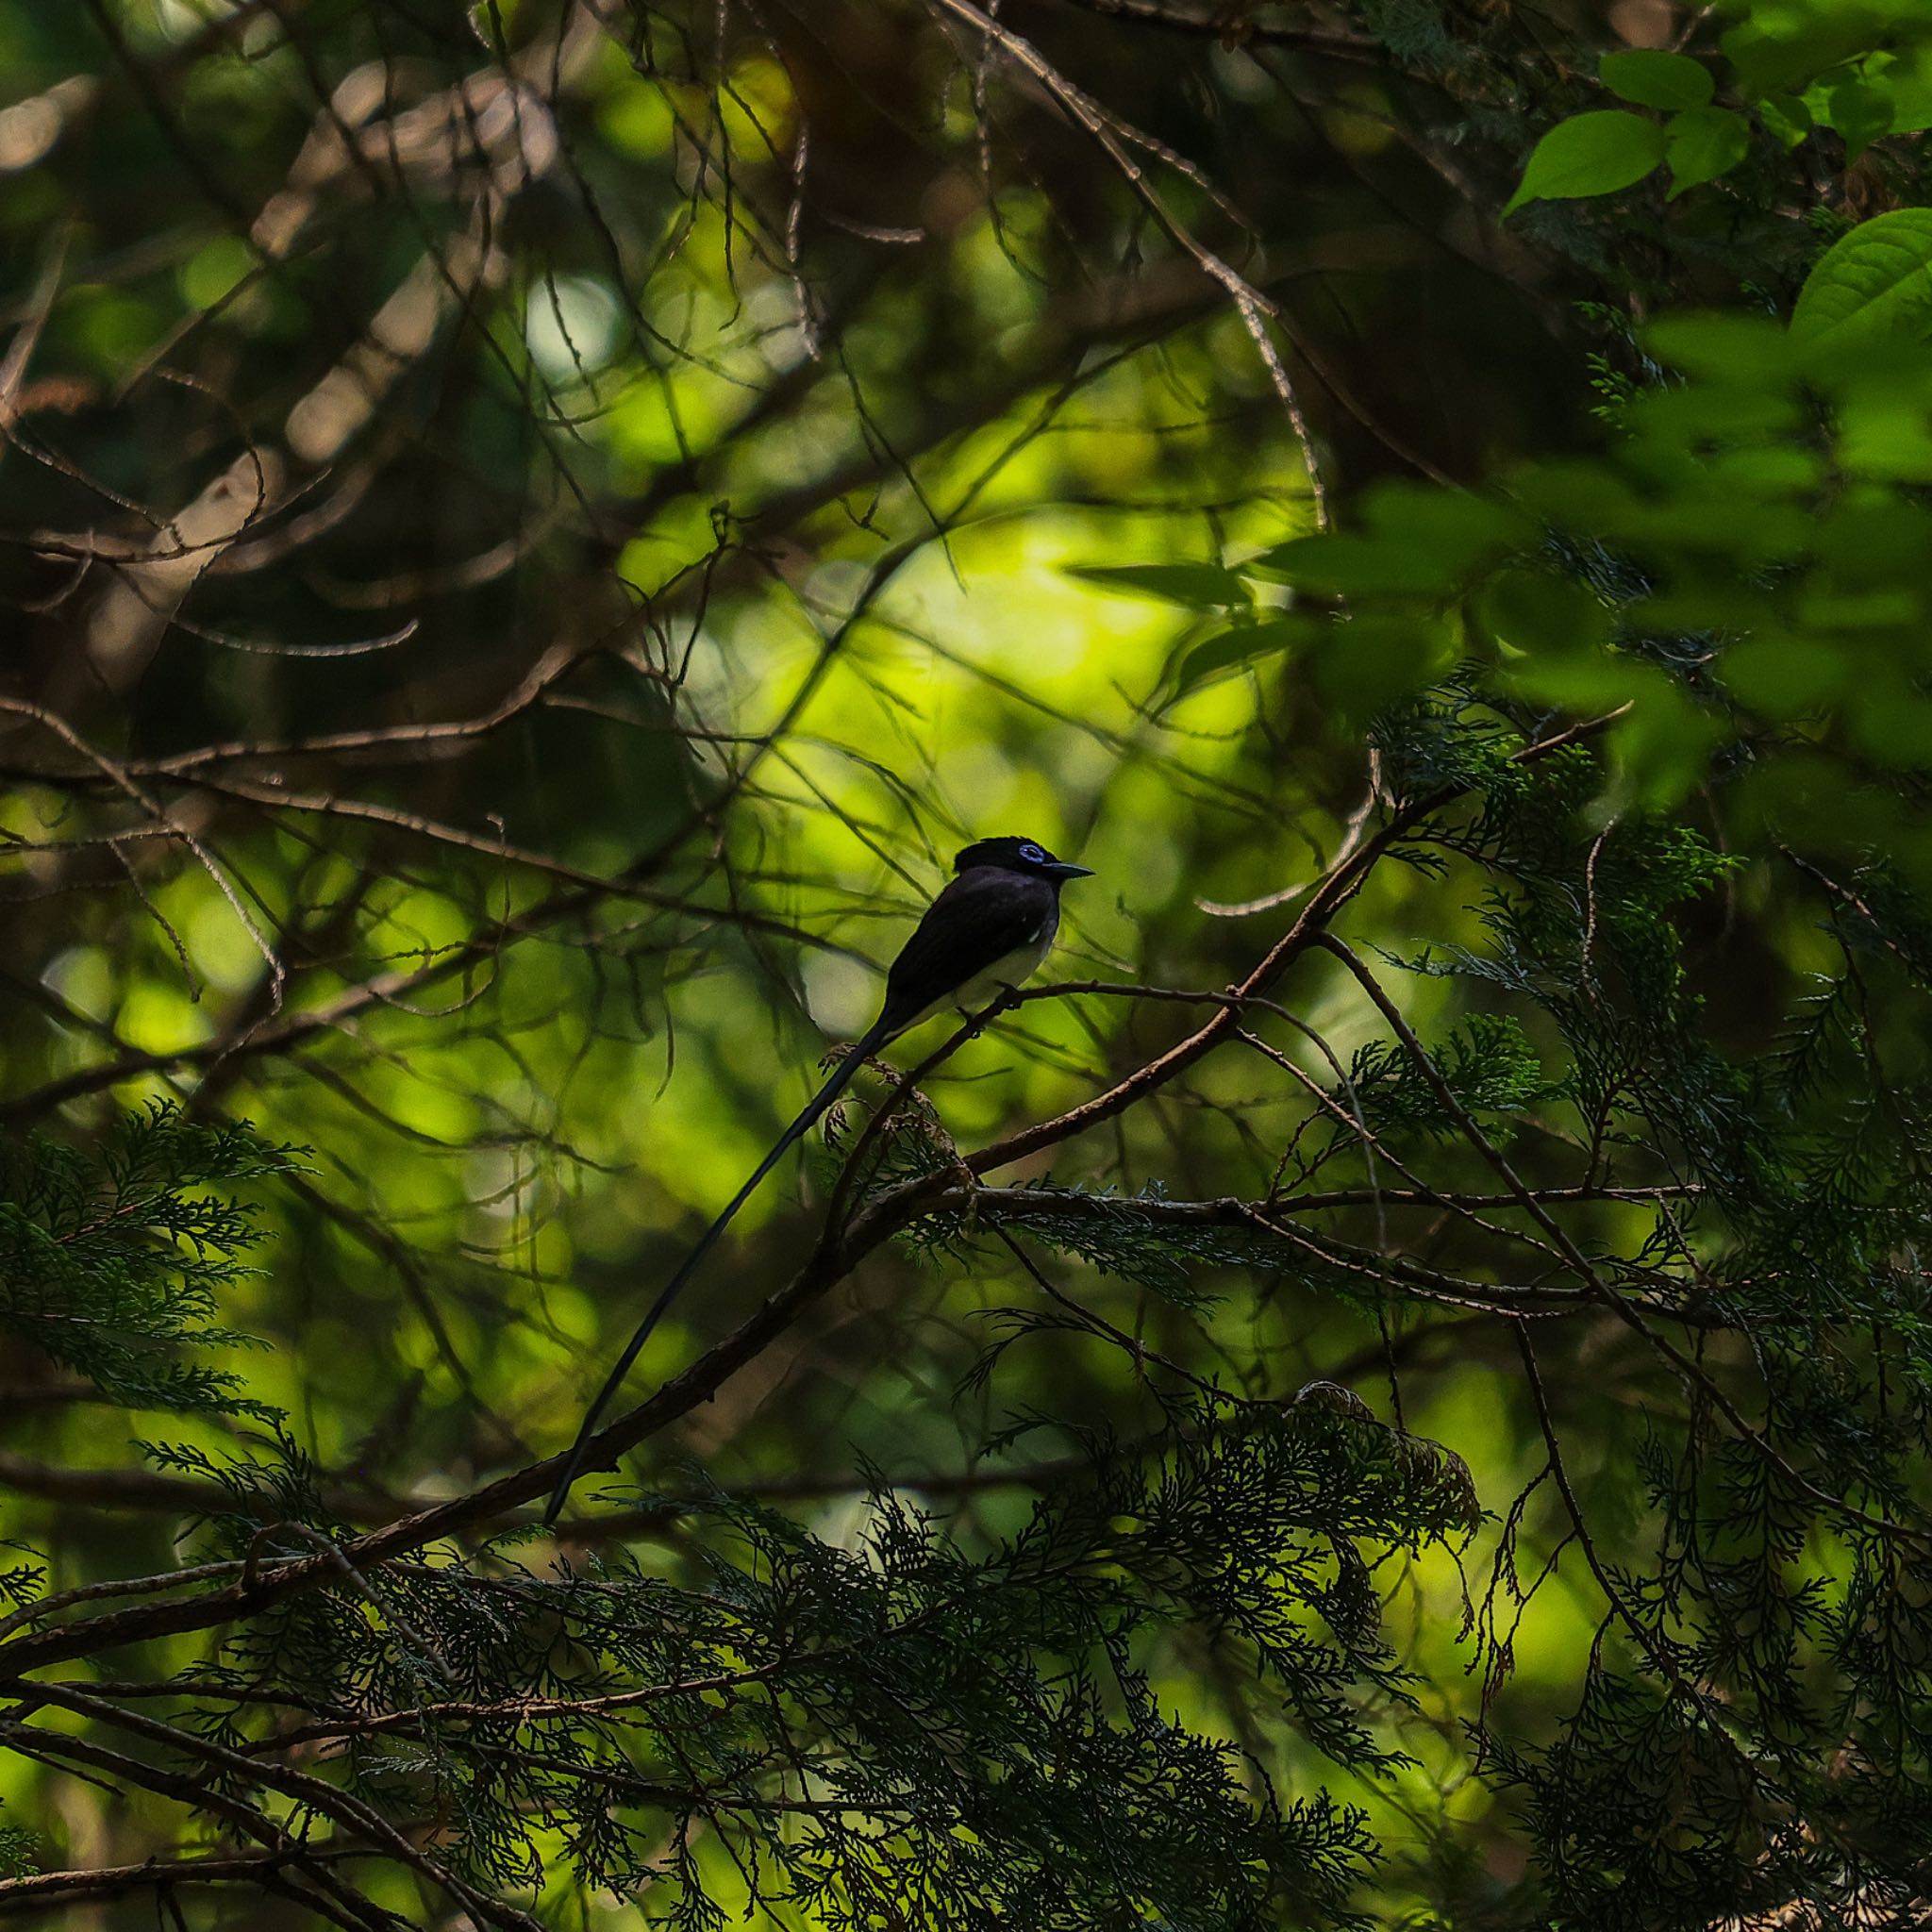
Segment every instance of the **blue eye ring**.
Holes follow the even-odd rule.
[[[1045,863],[1046,856],[1042,848],[1037,844],[1029,841],[1022,844],[1019,849],[1019,856],[1023,860],[1033,863]]]

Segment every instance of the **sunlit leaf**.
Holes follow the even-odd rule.
[[[1578,115],[1558,124],[1543,136],[1530,156],[1521,183],[1502,212],[1507,215],[1532,200],[1579,198],[1616,192],[1643,178],[1665,158],[1666,139],[1662,125],[1623,110],[1600,110]]]
[[[1698,107],[1674,115],[1667,126],[1667,159],[1674,182],[1667,198],[1674,199],[1690,188],[1720,177],[1743,159],[1749,149],[1749,127],[1742,116],[1716,107]]]
[[[1932,208],[1905,208],[1867,221],[1837,242],[1810,273],[1799,293],[1790,324],[1794,337],[1810,346],[1849,344],[1864,339],[1903,334],[1923,336],[1932,325]]]

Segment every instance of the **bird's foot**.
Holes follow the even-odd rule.
[[[1017,988],[1008,985],[1002,987],[996,996],[978,1011],[965,1012],[968,1039],[974,1039],[995,1019],[1008,1012],[1017,1009],[1022,1003]]]

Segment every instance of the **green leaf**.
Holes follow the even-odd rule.
[[[1932,322],[1932,208],[1905,208],[1867,221],[1837,242],[1811,271],[1799,293],[1790,325],[1794,339],[1810,347],[1838,347],[1907,333],[1924,337]]]
[[[1523,180],[1503,211],[1506,216],[1532,200],[1578,198],[1616,192],[1644,177],[1664,158],[1666,142],[1663,126],[1624,110],[1602,110],[1575,116],[1556,125],[1538,143],[1527,162]]]
[[[1771,135],[1788,148],[1795,147],[1807,137],[1813,126],[1812,117],[1803,99],[1795,94],[1771,93],[1757,104],[1757,111],[1762,124]]]
[[[1883,384],[1866,391],[1855,390],[1843,398],[1840,408],[1840,465],[1847,475],[1918,483],[1932,481],[1932,435],[1928,435],[1924,408],[1915,398]]]
[[[1846,142],[1848,161],[1855,161],[1874,141],[1891,129],[1894,107],[1889,92],[1857,80],[1847,80],[1830,91],[1827,110],[1830,124]]]
[[[1714,383],[1781,389],[1788,387],[1794,378],[1792,341],[1785,328],[1772,317],[1723,312],[1683,312],[1659,318],[1641,331],[1642,344],[1659,360],[1690,375]]]
[[[1370,531],[1435,559],[1441,568],[1445,581],[1458,578],[1476,563],[1499,550],[1535,541],[1539,534],[1536,525],[1517,509],[1496,497],[1391,479],[1370,486],[1363,495],[1363,514]]]
[[[1438,621],[1377,615],[1358,615],[1326,628],[1311,667],[1317,691],[1344,721],[1362,723],[1398,700],[1413,695],[1441,675],[1456,658],[1456,641],[1448,626]]]
[[[1427,594],[1442,589],[1443,574],[1431,558],[1412,553],[1400,543],[1351,534],[1325,534],[1293,540],[1253,559],[1248,568],[1260,575],[1289,583],[1319,596],[1411,596]]]
[[[1698,706],[1679,686],[1650,666],[1630,666],[1633,707],[1610,728],[1609,747],[1624,785],[1641,807],[1659,811],[1677,805],[1704,777],[1711,753],[1728,735],[1723,718]]]
[[[1722,35],[1720,45],[1747,92],[1761,96],[1773,91],[1797,92],[1838,65],[1874,46],[1884,28],[1864,10],[1842,0],[1831,0],[1828,8],[1793,7],[1774,17],[1768,8],[1753,8],[1753,16]]]
[[[1715,87],[1708,71],[1696,60],[1679,54],[1651,50],[1631,50],[1606,54],[1599,62],[1599,75],[1607,88],[1624,101],[1659,109],[1695,108],[1710,102]]]
[[[1243,567],[1256,575],[1285,581],[1316,594],[1356,597],[1441,597],[1457,591],[1477,567],[1500,553],[1535,541],[1536,526],[1518,510],[1489,496],[1389,480],[1365,492],[1363,508],[1369,534],[1326,534],[1297,539],[1268,551]]]
[[[1749,125],[1740,115],[1714,107],[1698,107],[1674,115],[1666,127],[1667,158],[1674,182],[1667,198],[1674,200],[1690,188],[1720,177],[1745,158],[1750,144]]]
[[[1180,660],[1169,703],[1173,703],[1216,675],[1269,655],[1280,653],[1309,641],[1328,627],[1325,622],[1305,615],[1283,615],[1231,627],[1196,643]]]
[[[1116,593],[1149,596],[1194,609],[1211,610],[1248,606],[1252,601],[1246,585],[1237,574],[1216,563],[1171,563],[1115,566],[1072,566],[1066,574]]]
[[[1565,657],[1597,650],[1608,642],[1611,618],[1600,598],[1575,577],[1514,568],[1501,573],[1485,585],[1475,604],[1477,621],[1507,651],[1519,656]]]

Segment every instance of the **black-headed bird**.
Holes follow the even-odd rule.
[[[742,1206],[788,1151],[831,1107],[867,1058],[891,1040],[941,1010],[956,1008],[970,1019],[978,1017],[1002,992],[1015,991],[1043,962],[1058,930],[1060,888],[1070,878],[1091,875],[1091,869],[1058,858],[1037,841],[1014,835],[980,840],[956,854],[953,877],[934,900],[891,966],[881,1011],[697,1242],[653,1303],[586,1414],[565,1467],[547,1506],[544,1521],[554,1522],[579,1471],[596,1424],[660,1320]]]

